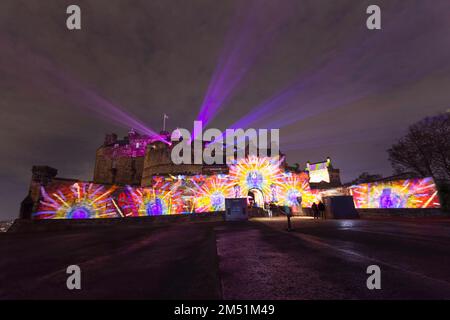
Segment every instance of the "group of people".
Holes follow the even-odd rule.
[[[318,204],[314,203],[316,202],[313,203],[311,208],[313,212],[313,215],[314,219],[320,219],[318,218],[326,219],[325,210],[325,206],[323,202],[321,201],[320,200]]]
[[[313,214],[314,219],[326,219],[325,210],[326,209],[324,204],[321,200],[317,203],[313,203],[311,207]],[[266,203],[264,207],[269,217],[271,217],[278,206],[273,202],[269,202],[271,203]],[[289,211],[290,214],[292,214],[292,210],[291,208],[287,206],[283,206],[281,212],[286,215],[285,211]],[[300,209],[301,210],[302,197],[298,197],[298,201]]]
[[[313,212],[314,219],[320,219],[318,218],[326,219],[325,210],[325,206],[323,202],[319,201],[317,204],[314,202],[311,207]],[[286,205],[279,207],[279,208],[282,214],[286,215],[287,219],[287,231],[292,231],[291,219],[292,215],[292,208]],[[272,217],[273,211],[277,206],[273,202],[265,205],[269,217]],[[298,202],[301,205],[302,199],[303,198],[299,197]]]

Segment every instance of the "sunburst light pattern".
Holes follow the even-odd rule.
[[[182,191],[179,188],[181,182],[170,179],[165,179],[161,177],[157,177],[153,187],[145,188],[136,188],[128,186],[125,191],[121,196],[119,203],[124,216],[149,216],[175,214],[183,212],[183,208],[181,198]]]
[[[279,194],[275,202],[279,205],[295,206],[299,206],[299,197],[301,197],[301,207],[310,207],[313,203],[317,201],[316,195],[311,191],[308,180],[308,175],[305,173],[285,173],[284,175]]]
[[[80,219],[126,217],[153,216],[202,212],[225,211],[225,199],[251,196],[258,197],[258,206],[273,203],[280,206],[288,206],[298,210],[300,197],[302,207],[308,207],[330,194],[330,190],[311,189],[307,172],[295,173],[283,170],[280,159],[267,157],[248,157],[230,165],[228,174],[161,176],[154,177],[152,187],[108,187],[94,183],[59,181],[41,188],[41,197],[37,212],[33,214],[35,219]],[[343,188],[336,194],[352,194],[356,208],[439,208],[440,204],[436,186],[432,178],[424,178],[368,183]]]
[[[37,219],[81,219],[100,218],[115,217],[119,216],[115,208],[111,194],[116,189],[113,187],[108,189],[101,185],[90,183],[77,182],[73,184],[63,186],[59,185],[54,191],[52,187],[48,189],[41,187],[41,194],[42,198],[37,211],[33,216]]]
[[[350,189],[353,196],[356,208],[439,208],[440,204],[437,191],[436,186],[432,178],[424,178],[422,179],[411,179],[392,181],[370,183],[353,186]]]
[[[228,198],[233,197],[233,185],[228,177],[224,175],[219,175],[217,176],[212,176],[204,177],[203,183],[200,183],[194,180],[192,180],[194,187],[193,189],[194,193],[194,203],[196,212],[204,212],[225,211],[225,199]]]
[[[281,160],[277,158],[265,157],[258,157],[252,156],[250,157],[241,159],[235,164],[230,166],[229,172],[230,182],[236,186],[235,189],[239,191],[241,197],[246,197],[251,189],[256,189],[262,192],[267,202],[271,201],[270,197],[274,188],[280,189],[282,187],[283,179],[283,173],[280,167]]]

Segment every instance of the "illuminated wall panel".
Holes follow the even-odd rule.
[[[439,208],[440,206],[435,184],[431,178],[404,180],[363,184],[334,190],[311,190],[307,172],[297,173],[286,172],[280,168],[280,159],[267,157],[268,158],[249,157],[229,166],[229,174],[182,176],[154,177],[152,187],[109,187],[97,184],[73,181],[58,181],[41,189],[41,199],[38,210],[34,215],[34,219],[79,219],[150,216],[205,212],[225,211],[225,198],[247,197],[249,192],[257,192],[262,195],[262,202],[293,207],[294,211],[300,207],[299,199],[302,199],[301,207],[311,207],[312,204],[333,193],[353,195],[356,208]]]
[[[310,178],[309,182],[314,183],[319,183],[323,181],[329,183],[330,181],[330,177],[328,167],[329,162],[323,162],[321,163],[311,164],[307,163],[307,169],[309,173]]]
[[[99,218],[118,217],[120,216],[115,207],[114,201],[111,194],[115,191],[116,187],[108,188],[102,185],[80,182],[66,183],[54,184],[47,188],[41,188],[41,200],[38,210],[33,216],[38,219],[82,219]]]
[[[274,190],[277,190],[281,188],[283,181],[283,173],[280,167],[280,162],[278,158],[274,158],[266,157],[262,158],[256,157],[247,157],[249,158],[242,159],[234,165],[230,166],[229,174],[231,183],[234,185],[235,192],[238,197],[247,197],[249,191],[251,191],[255,189],[261,191],[264,196],[264,201],[268,202],[272,201]]]
[[[356,208],[439,208],[440,204],[436,187],[432,178],[424,178],[422,179],[410,179],[394,181],[379,182],[363,184],[350,187],[350,192],[353,196]]]

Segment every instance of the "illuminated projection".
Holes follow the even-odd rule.
[[[278,201],[273,201],[279,205],[299,206],[298,197],[302,197],[302,207],[309,207],[315,202],[317,202],[317,196],[311,191],[308,180],[308,175],[305,173],[296,174],[286,173],[283,178],[281,186],[280,195]]]
[[[327,162],[323,162],[314,164],[307,164],[307,168],[306,169],[309,173],[310,178],[309,182],[314,183],[319,183],[323,181],[328,183],[330,182],[330,178],[328,168],[330,162],[327,159]]]
[[[114,188],[107,189],[103,186],[90,183],[84,183],[80,182],[67,185],[59,185],[48,190],[42,187],[41,192],[42,199],[38,209],[34,216],[37,219],[83,219],[98,218],[117,217],[119,216],[115,208],[114,201],[111,197],[111,193],[116,189]]]
[[[119,207],[125,216],[148,216],[174,214],[184,213],[183,203],[181,198],[182,192],[179,188],[182,182],[181,179],[172,178],[154,177],[155,183],[152,188],[135,188],[128,186],[125,190],[119,197]]]
[[[270,202],[281,206],[290,206],[295,213],[299,211],[299,198],[302,198],[301,207],[309,207],[323,197],[334,193],[329,190],[310,189],[310,176],[307,172],[296,173],[285,171],[280,167],[280,158],[262,157],[247,157],[229,166],[229,174],[184,176],[186,175],[153,177],[152,187],[108,187],[90,183],[61,181],[41,189],[41,200],[38,210],[33,216],[37,219],[81,219],[123,217],[135,217],[225,211],[225,198],[246,198],[256,206],[261,207]],[[338,194],[349,193],[353,196],[356,208],[439,208],[440,204],[435,184],[431,178],[426,178],[370,183],[352,186],[347,189],[338,189]]]
[[[440,206],[437,189],[432,178],[425,178],[421,179],[412,179],[393,181],[369,183],[350,187],[350,191],[353,196],[356,208],[439,208]]]
[[[150,188],[135,188],[128,186],[125,191],[120,194],[118,203],[125,216],[144,216],[174,214],[190,213],[195,212],[208,212],[221,211],[225,210],[225,198],[232,197],[232,186],[227,175],[204,176],[204,175],[189,176],[179,175],[181,176],[159,177],[153,177],[154,185]]]
[[[277,190],[281,189],[283,181],[283,173],[280,167],[280,161],[278,158],[262,157],[250,157],[239,160],[236,164],[230,166],[229,175],[231,180],[235,187],[235,191],[239,190],[240,194],[239,197],[246,197],[252,192],[262,196],[264,202],[269,202],[278,197]],[[257,203],[260,207],[263,203]]]
[[[216,176],[201,176],[201,181],[195,181],[196,179],[190,179],[194,185],[193,191],[194,195],[194,208],[195,212],[202,212],[225,211],[225,199],[228,198],[234,197],[233,190],[233,186],[228,176],[224,175],[220,175]]]

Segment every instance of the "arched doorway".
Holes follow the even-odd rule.
[[[255,189],[250,189],[248,193],[249,201],[254,203],[254,206],[261,208],[264,208],[264,199],[262,191],[258,189],[254,188]]]

